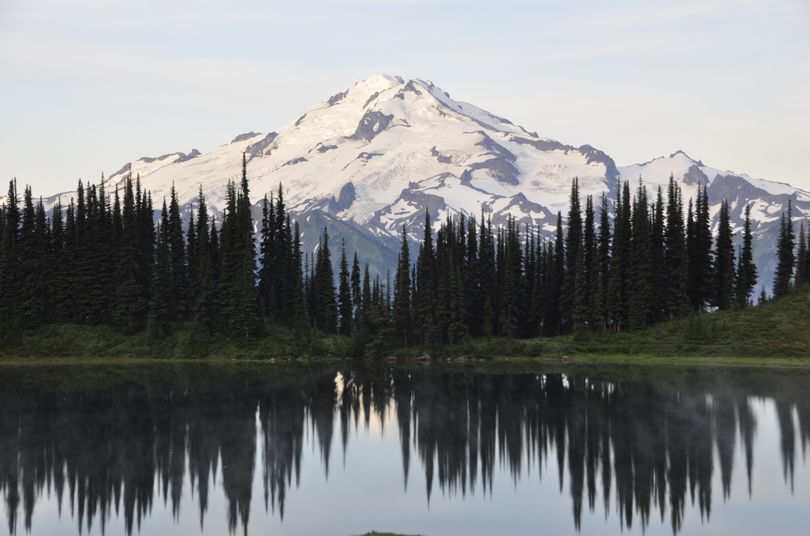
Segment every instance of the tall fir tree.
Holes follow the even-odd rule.
[[[598,310],[598,318],[600,326],[604,329],[608,328],[610,310],[609,303],[610,263],[611,265],[610,253],[612,237],[610,225],[608,197],[604,192],[601,197],[600,210],[600,217],[599,232],[597,250],[597,264],[598,268],[597,287],[597,296],[596,303]]]
[[[687,287],[692,309],[701,313],[712,302],[714,285],[712,250],[712,237],[710,225],[710,216],[707,187],[699,185],[695,201],[694,218],[691,222],[691,234],[689,228],[687,233],[688,247],[688,272]]]
[[[221,232],[221,265],[219,291],[220,296],[221,320],[225,333],[233,337],[248,338],[255,336],[260,332],[259,311],[259,302],[256,285],[256,260],[247,172],[246,154],[243,154],[241,180],[239,186],[232,182],[227,185],[226,210]]]
[[[426,209],[424,221],[422,245],[417,260],[417,282],[416,301],[414,305],[417,322],[417,329],[421,337],[420,342],[425,345],[435,344],[437,338],[436,327],[434,320],[435,308],[434,301],[436,297],[435,292],[435,264],[431,218]]]
[[[362,307],[362,277],[359,259],[356,250],[353,257],[351,275],[351,291],[353,311],[355,323],[359,318]]]
[[[796,258],[797,262],[796,266],[795,281],[796,287],[800,287],[810,282],[807,276],[810,269],[808,269],[808,252],[807,235],[805,231],[805,226],[803,221],[800,225],[798,237],[798,248]]]
[[[775,297],[781,297],[786,295],[790,292],[795,264],[795,239],[792,221],[792,206],[789,200],[786,213],[783,211],[780,222],[780,231],[777,246],[777,266],[774,279],[773,288],[773,293]]]
[[[339,329],[340,333],[347,335],[351,335],[353,316],[351,290],[350,276],[346,254],[345,241],[342,241],[341,248],[341,255],[339,264],[338,283],[338,301]]]
[[[169,333],[174,315],[174,301],[175,296],[173,289],[171,244],[170,240],[171,232],[170,218],[165,199],[164,199],[161,214],[160,224],[157,229],[155,255],[152,276],[151,293],[147,323],[148,332],[154,337],[161,337]]]
[[[563,234],[562,217],[559,211],[557,217],[555,237],[553,244],[553,250],[550,250],[548,256],[550,260],[547,301],[547,305],[544,323],[544,333],[548,335],[556,335],[561,333],[562,327],[562,318],[561,303],[562,291],[565,275],[565,250]]]
[[[274,271],[278,269],[276,265],[276,237],[275,208],[272,200],[265,195],[262,202],[262,215],[259,252],[260,256],[260,261],[258,290],[263,314],[267,315],[272,313],[275,306],[273,282],[274,276]]]
[[[190,226],[188,230],[188,262],[190,282],[195,291],[190,301],[190,316],[198,333],[209,335],[215,330],[218,320],[218,309],[217,304],[218,288],[215,271],[218,264],[218,259],[214,251],[214,247],[218,248],[218,244],[216,227],[212,224],[209,230],[209,220],[205,195],[204,197],[201,187],[198,196],[198,210],[196,222],[192,215],[189,219]]]
[[[649,207],[646,186],[640,182],[633,204],[631,250],[631,254],[633,266],[630,281],[630,293],[628,317],[629,328],[636,329],[646,326],[651,320],[651,310],[653,294],[653,270],[652,258]]]
[[[721,310],[727,309],[733,306],[735,275],[735,257],[728,202],[724,200],[721,204],[719,216],[718,227],[714,256],[715,260],[714,274],[714,305]]]
[[[595,327],[599,316],[596,298],[598,291],[598,273],[599,267],[597,246],[598,248],[595,226],[595,215],[592,196],[588,195],[586,199],[582,252],[577,266],[574,325],[576,331],[591,330]]]
[[[38,232],[36,222],[36,214],[30,186],[24,188],[23,205],[19,238],[19,253],[18,257],[20,278],[17,293],[18,299],[16,311],[16,325],[25,328],[38,326],[41,321],[44,311],[44,305],[41,294],[42,263],[46,260],[41,256],[44,251],[40,243],[41,239]]]
[[[16,178],[10,181],[4,212],[4,231],[2,239],[2,256],[0,256],[0,290],[2,294],[3,306],[0,310],[2,323],[13,327],[17,317],[20,266],[19,237],[20,214]]]
[[[689,299],[687,293],[687,271],[688,261],[686,241],[686,231],[684,222],[682,193],[680,187],[671,175],[668,183],[667,194],[666,224],[664,232],[664,267],[665,273],[661,278],[665,280],[666,288],[666,296],[664,302],[666,309],[666,317],[670,319],[678,318],[686,314],[689,308]]]
[[[60,199],[53,206],[51,218],[51,259],[53,270],[51,281],[51,319],[57,322],[63,322],[68,320],[70,316],[70,306],[68,300],[71,272],[66,247],[65,225],[63,219],[63,207]]]
[[[116,264],[116,295],[115,306],[113,310],[113,320],[119,326],[130,332],[138,330],[144,326],[148,307],[147,295],[144,291],[143,284],[145,276],[141,262],[141,241],[142,231],[138,226],[140,218],[138,214],[140,205],[140,187],[136,194],[131,176],[125,181],[122,215],[122,226],[121,241],[118,248]],[[81,244],[82,237],[81,230],[84,224],[81,223],[85,216],[79,216],[84,213],[83,202],[77,205],[77,227],[80,233],[77,241]]]
[[[569,202],[568,225],[565,241],[565,266],[560,305],[562,330],[567,331],[572,326],[572,314],[577,291],[576,287],[577,269],[580,259],[582,247],[582,219],[578,179],[574,178],[572,182]]]
[[[745,211],[745,218],[741,250],[738,261],[737,276],[735,290],[735,296],[737,307],[743,308],[748,306],[758,279],[757,267],[753,259],[753,241],[750,217],[750,205],[747,205]]]
[[[329,235],[325,227],[317,251],[311,289],[314,304],[313,317],[314,326],[321,331],[327,333],[335,333],[337,326],[337,304],[335,294],[334,280],[329,242]]]
[[[663,193],[660,185],[657,189],[656,198],[652,208],[650,231],[651,292],[650,297],[649,322],[659,322],[667,317],[668,284],[665,253],[666,249],[665,238],[665,223]]]
[[[506,232],[504,238],[503,285],[503,304],[501,310],[501,326],[504,334],[514,338],[520,336],[524,311],[522,306],[524,297],[522,266],[522,250],[519,239],[519,234],[515,220],[509,216],[507,221]],[[568,303],[569,311],[573,311],[573,299]],[[571,281],[571,289],[575,289],[575,280]],[[581,224],[576,232],[581,233]]]
[[[629,305],[629,296],[633,231],[631,219],[632,215],[630,189],[628,181],[619,185],[615,207],[614,228],[608,293],[610,324],[611,330],[622,331],[627,328]]]
[[[411,344],[412,334],[412,326],[410,264],[410,260],[407,229],[404,225],[402,229],[400,250],[395,278],[395,284],[393,304],[393,313],[394,331],[398,344],[406,347]]]
[[[170,319],[175,320],[182,320],[189,317],[189,296],[188,271],[186,263],[186,247],[182,219],[176,190],[173,184],[170,191],[170,201],[168,209],[168,229],[166,233],[167,248],[170,261]]]
[[[305,342],[309,341],[310,333],[310,321],[307,313],[306,294],[303,278],[302,262],[301,234],[298,222],[293,225],[292,254],[292,265],[291,274],[292,292],[294,296],[293,323],[293,327],[298,337]]]

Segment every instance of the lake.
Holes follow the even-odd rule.
[[[544,533],[549,534],[807,534],[810,517],[810,370],[783,368],[578,367],[494,370],[468,368],[186,364],[167,363],[155,365],[65,366],[0,366],[0,508],[9,534],[197,534],[354,535],[373,530],[441,536]]]

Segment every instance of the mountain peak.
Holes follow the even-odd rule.
[[[355,87],[360,86],[383,86],[392,87],[396,85],[400,85],[404,83],[403,77],[396,75],[391,75],[383,73],[376,73],[378,74],[373,74],[355,84]]]
[[[684,158],[700,166],[703,166],[703,164],[700,160],[696,160],[688,155],[685,151],[679,149],[671,153],[669,157],[671,159],[678,157]]]

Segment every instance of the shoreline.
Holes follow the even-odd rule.
[[[223,358],[219,357],[187,358],[170,357],[166,358],[129,356],[84,356],[0,357],[0,367],[46,367],[50,366],[67,367],[96,366],[136,367],[151,366],[155,367],[184,365],[193,366],[266,366],[270,367],[311,366],[359,365],[370,367],[417,367],[458,369],[528,367],[537,366],[564,369],[578,369],[584,367],[614,366],[624,368],[667,367],[697,367],[702,368],[723,367],[770,368],[784,368],[801,369],[810,368],[810,357],[688,356],[662,356],[639,354],[615,355],[583,354],[567,357],[540,356],[536,357],[516,356],[499,356],[488,358],[450,357],[433,359],[403,358],[375,360],[359,358],[316,357],[312,358]]]

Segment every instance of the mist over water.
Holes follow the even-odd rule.
[[[372,529],[427,534],[615,533],[676,534],[708,529],[720,533],[806,533],[810,503],[810,396],[810,373],[787,370],[651,368],[634,372],[597,368],[566,373],[527,372],[493,373],[441,369],[339,368],[330,370],[274,366],[158,366],[152,370],[80,367],[25,367],[5,369],[0,380],[0,508],[8,534],[358,534]]]

